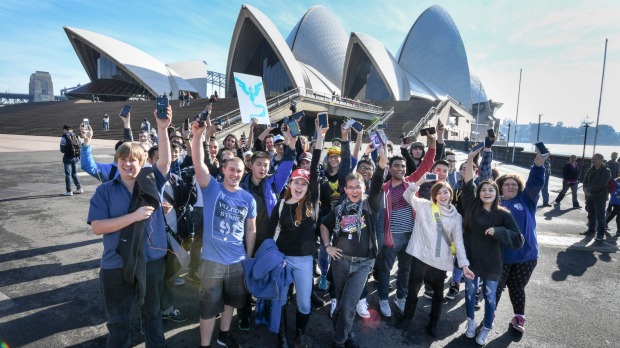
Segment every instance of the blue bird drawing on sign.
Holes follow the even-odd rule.
[[[246,86],[245,83],[238,78],[235,77],[235,80],[241,88],[245,94],[249,97],[252,104],[255,107],[262,110],[259,114],[253,114],[249,117],[262,117],[266,116],[267,112],[265,106],[255,104],[255,99],[259,94],[263,84],[263,82],[258,83],[254,87],[250,86],[250,87]]]

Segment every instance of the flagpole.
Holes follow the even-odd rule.
[[[605,75],[606,57],[608,40],[606,37],[605,42],[604,59],[602,75],[600,91],[599,99],[597,116],[593,148],[593,155],[594,155],[596,147],[598,133],[599,129],[598,130],[600,115],[602,98],[604,79]]]
[[[522,76],[522,69],[520,69],[519,82],[518,92],[518,96],[516,112],[515,125],[513,143],[512,160],[510,161],[514,163],[515,151],[516,139],[518,124],[519,105],[520,99],[521,80]]]

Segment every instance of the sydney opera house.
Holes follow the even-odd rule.
[[[242,5],[233,32],[229,50],[226,71],[226,96],[236,97],[233,72],[262,76],[267,99],[298,88],[304,88],[330,95],[336,95],[360,101],[389,102],[420,100],[438,103],[447,99],[475,115],[492,120],[493,110],[502,105],[489,100],[479,79],[470,71],[466,50],[456,25],[447,11],[439,5],[432,6],[424,11],[412,25],[395,55],[378,40],[362,32],[347,33],[337,18],[324,7],[319,5],[309,8],[285,39],[270,19],[259,10],[249,5]],[[137,95],[150,98],[162,93],[186,91],[197,97],[205,97],[206,62],[195,61],[165,64],[137,49],[117,40],[82,29],[64,27],[65,31],[92,83],[71,92],[74,96],[87,97],[92,94],[102,95],[104,99],[126,99]]]

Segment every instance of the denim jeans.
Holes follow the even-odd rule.
[[[99,275],[101,289],[108,318],[107,326],[109,333],[107,341],[107,347],[130,347],[132,342],[131,337],[131,311],[133,304],[137,301],[135,287],[125,281],[123,275],[123,269],[101,269]],[[165,258],[146,263],[146,294],[141,309],[141,314],[144,330],[146,347],[165,347],[165,339],[163,330],[160,303],[160,295],[162,291],[165,266]]]
[[[550,177],[548,176],[546,172],[545,173],[545,178],[543,186],[541,191],[542,201],[543,199],[543,204],[549,204],[549,193],[548,189],[549,181]]]
[[[292,273],[295,286],[297,309],[301,314],[309,314],[311,310],[311,298],[313,283],[313,257],[311,256],[285,256],[286,266]],[[288,286],[286,293],[288,293]]]
[[[482,292],[485,302],[484,327],[487,328],[492,328],[496,307],[496,294],[498,285],[498,281],[494,281],[485,279],[481,279],[484,281]],[[473,280],[465,277],[466,291],[465,301],[466,303],[466,311],[467,317],[473,319],[475,316],[475,300],[480,278],[477,276]]]
[[[378,295],[380,300],[387,300],[389,295],[390,273],[396,259],[398,260],[398,269],[396,275],[396,292],[397,298],[403,299],[407,296],[408,290],[408,281],[412,260],[412,256],[405,252],[412,233],[396,233],[391,235],[394,243],[394,248],[384,246],[381,252],[380,262],[378,272],[379,277],[378,282]]]
[[[162,314],[168,315],[174,310],[173,301],[173,293],[175,285],[176,277],[173,277],[167,281],[163,282],[162,292],[160,297],[161,299],[161,310]]]
[[[596,236],[600,238],[603,238],[605,234],[606,200],[602,199],[586,199],[586,204],[585,208],[587,213],[588,225],[588,230],[596,230],[597,235]]]
[[[375,259],[369,259],[365,261],[355,262],[341,258],[337,260],[333,260],[331,265],[336,289],[337,299],[337,305],[332,318],[334,329],[333,341],[337,344],[343,345],[352,334],[352,328],[355,318],[356,306],[362,292],[369,273],[374,264]]]
[[[71,178],[79,191],[80,187],[81,189],[81,185],[77,174],[77,168],[76,164],[77,164],[80,158],[79,157],[71,158],[63,157],[63,160],[65,176],[66,192],[72,192],[71,187]]]
[[[566,194],[569,188],[571,189],[572,193],[572,199],[573,207],[575,207],[579,206],[579,203],[577,198],[578,190],[578,183],[572,183],[570,184],[566,182],[563,182],[563,186],[562,189],[555,200],[555,202],[559,203],[562,201]]]

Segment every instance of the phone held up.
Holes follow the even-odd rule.
[[[84,118],[83,121],[83,125],[84,133],[88,133],[89,131],[89,120],[88,118]]]
[[[477,144],[470,150],[470,154],[471,153],[483,148],[485,146],[484,142],[481,142]]]
[[[426,136],[428,130],[428,134],[432,135],[437,133],[435,127],[427,127],[429,128],[424,128],[420,130],[420,135],[422,136]]]
[[[413,135],[408,136],[404,136],[404,133],[402,139],[403,144],[409,144],[415,141],[415,136]]]
[[[321,112],[317,114],[319,126],[326,131],[328,127],[328,114],[325,112]]]
[[[121,111],[120,110],[119,116],[122,117],[127,117],[132,107],[130,106],[132,105],[125,105]]]
[[[549,151],[546,147],[542,141],[541,141],[534,144],[536,146],[542,157],[545,157],[549,155]]]
[[[426,181],[427,180],[431,180],[436,181],[438,178],[437,174],[433,173],[426,173],[424,177]]]
[[[290,119],[288,123],[288,128],[292,137],[296,137],[300,135],[300,131],[299,127],[297,123],[294,119]]]
[[[162,119],[168,118],[167,117],[167,108],[169,104],[168,103],[168,97],[164,95],[157,97],[157,118]]]

